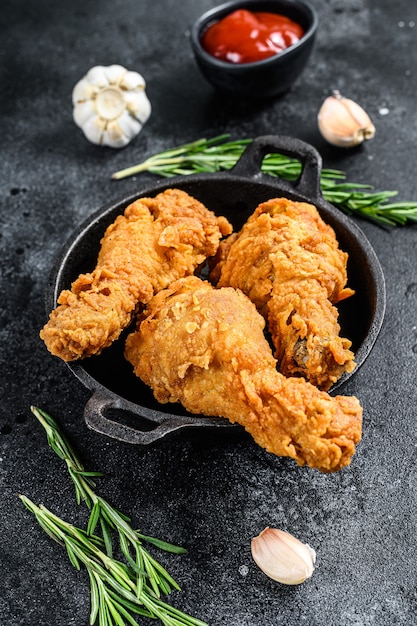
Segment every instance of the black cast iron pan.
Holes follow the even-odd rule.
[[[382,325],[385,309],[385,282],[380,264],[367,238],[352,220],[323,199],[320,185],[321,157],[313,147],[297,139],[283,136],[262,136],[250,144],[232,170],[220,173],[200,174],[165,179],[101,210],[87,219],[68,241],[53,271],[46,299],[47,314],[55,307],[58,296],[62,289],[70,287],[72,281],[82,272],[91,271],[95,266],[101,238],[106,228],[128,205],[139,197],[152,196],[168,188],[180,188],[196,198],[217,214],[226,216],[237,231],[260,202],[275,197],[283,196],[294,200],[310,202],[317,206],[323,219],[334,228],[342,249],[349,253],[348,269],[349,285],[357,293],[339,305],[342,334],[353,342],[357,366],[354,372],[362,365],[372,348]],[[145,445],[185,429],[208,428],[220,429],[237,428],[221,418],[188,414],[180,405],[161,405],[156,402],[150,389],[134,376],[130,365],[123,357],[124,335],[101,355],[68,364],[73,373],[93,394],[85,406],[84,417],[89,427],[103,434],[132,444]],[[272,151],[296,158],[303,164],[299,180],[293,183],[262,174],[261,165],[264,157]],[[345,374],[330,392],[341,386],[352,374]]]

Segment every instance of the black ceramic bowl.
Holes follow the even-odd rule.
[[[86,220],[67,242],[52,272],[46,299],[47,314],[54,308],[61,290],[69,287],[80,273],[91,271],[95,266],[101,239],[107,226],[137,198],[154,195],[172,187],[180,188],[198,199],[215,212],[228,218],[236,231],[240,228],[259,203],[275,197],[283,196],[294,200],[311,202],[317,207],[324,221],[334,228],[341,247],[349,254],[348,269],[348,284],[357,293],[339,304],[339,318],[343,335],[353,342],[357,366],[353,373],[345,374],[333,388],[332,392],[345,383],[364,362],[374,344],[382,324],[385,308],[385,283],[380,264],[369,242],[354,221],[324,200],[320,186],[321,158],[312,146],[294,138],[273,136],[258,137],[249,145],[233,169],[227,172],[181,176],[163,180],[100,210]],[[216,429],[220,431],[241,428],[217,417],[190,415],[178,404],[160,405],[154,398],[151,390],[133,374],[132,368],[123,355],[125,334],[99,356],[95,356],[68,364],[73,373],[92,393],[84,411],[84,417],[89,427],[105,435],[134,444],[145,445],[186,429]],[[261,164],[266,154],[274,152],[297,158],[302,164],[302,172],[296,184],[261,173]]]
[[[211,10],[202,15],[193,26],[191,32],[191,43],[197,63],[206,79],[217,89],[230,95],[247,97],[256,99],[265,98],[281,95],[289,89],[304,69],[312,50],[318,23],[317,13],[307,0],[241,0],[226,3]],[[296,43],[285,50],[273,56],[258,62],[240,64],[236,64],[220,60],[209,54],[201,45],[201,37],[207,28],[237,9],[268,12],[283,15],[293,20],[302,26],[304,30],[304,36]]]

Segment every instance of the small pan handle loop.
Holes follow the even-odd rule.
[[[209,425],[206,418],[195,415],[190,417],[164,414],[159,411],[143,408],[120,397],[108,395],[97,389],[87,402],[84,409],[84,419],[89,428],[99,433],[126,443],[141,446],[149,445],[168,436],[173,435],[182,429],[191,429]],[[115,409],[139,418],[132,426],[123,423],[110,418],[105,413]],[[215,428],[230,428],[230,422],[225,419],[215,418]]]
[[[178,429],[179,425],[168,419],[160,423],[156,423],[155,428],[148,430],[140,430],[139,422],[134,428],[106,417],[105,413],[111,409],[118,409],[124,411],[129,411],[141,417],[135,409],[134,405],[127,407],[125,402],[119,401],[117,397],[109,397],[96,392],[90,398],[87,402],[84,409],[84,418],[88,427],[99,433],[126,443],[143,446],[151,444]]]
[[[289,184],[300,194],[319,201],[322,197],[320,181],[321,177],[322,160],[320,155],[314,147],[296,138],[277,135],[265,135],[254,139],[247,147],[231,171],[231,173],[254,179],[263,176],[261,169],[263,160],[267,154],[277,153],[300,160],[302,167],[301,174],[296,182]],[[280,187],[282,188],[282,179],[277,178]],[[269,179],[274,180],[273,175]]]

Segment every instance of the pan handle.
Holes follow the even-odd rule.
[[[157,423],[147,420],[147,425],[152,426],[156,424],[154,428],[141,430],[141,423],[138,419],[138,424],[133,427],[127,425],[109,418],[105,413],[112,409],[115,409],[132,413],[139,417],[143,417],[137,410],[135,406],[116,397],[105,396],[97,392],[95,392],[86,403],[84,410],[84,418],[86,423],[89,428],[99,433],[126,443],[143,446],[151,444],[184,426],[184,424],[179,424],[170,419]]]
[[[207,426],[207,418],[179,416],[164,414],[140,407],[117,396],[108,396],[96,390],[86,404],[84,410],[84,419],[89,428],[99,433],[122,442],[142,446],[149,445],[170,435],[174,435],[179,429]],[[130,414],[140,419],[132,426],[110,419],[105,413],[113,409]],[[216,427],[230,427],[230,422],[219,418],[216,422]]]
[[[290,185],[302,195],[318,200],[322,198],[320,182],[321,178],[322,158],[316,149],[308,143],[293,137],[276,135],[266,135],[255,138],[247,147],[231,171],[235,174],[254,179],[263,176],[261,169],[263,160],[267,154],[278,153],[301,161],[302,168],[299,179]],[[269,177],[274,180],[273,176]]]

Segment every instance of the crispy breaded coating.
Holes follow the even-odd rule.
[[[230,286],[241,289],[254,303],[265,319],[275,348],[274,354],[278,361],[280,371],[287,376],[302,376],[321,389],[328,390],[344,372],[351,372],[355,366],[351,343],[348,339],[340,337],[340,327],[338,321],[338,311],[334,304],[353,294],[353,290],[346,288],[347,276],[346,267],[348,255],[340,249],[333,229],[323,221],[315,207],[309,203],[296,202],[283,198],[276,198],[261,204],[249,218],[239,233],[232,234],[222,245],[218,253],[218,263],[212,271],[211,277],[219,286]]]
[[[286,378],[276,370],[276,362],[264,334],[265,321],[253,304],[243,293],[233,288],[216,288],[193,276],[178,280],[153,298],[140,318],[137,330],[126,337],[125,356],[134,368],[136,375],[152,388],[156,399],[161,403],[180,402],[190,413],[224,417],[243,426],[258,444],[275,455],[292,457],[300,466],[306,464],[323,472],[334,472],[349,464],[361,437],[362,409],[356,397],[331,396],[301,378]]]
[[[102,239],[96,267],[91,273],[80,275],[73,283],[70,290],[65,290],[60,294],[57,307],[50,315],[49,320],[40,334],[50,352],[67,362],[99,353],[119,337],[122,330],[128,326],[139,304],[146,304],[154,294],[178,278],[192,274],[206,258],[215,254],[222,236],[231,232],[231,227],[225,218],[218,218],[201,203],[183,191],[176,189],[169,189],[153,198],[144,198],[134,201],[107,229]]]

